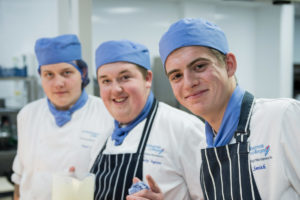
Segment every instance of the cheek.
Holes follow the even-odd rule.
[[[48,82],[42,80],[41,83],[43,89],[46,94],[48,93],[51,87],[51,84]]]
[[[99,86],[101,87],[99,89],[100,91],[100,95],[103,100],[103,101],[108,99],[109,93],[109,89],[104,87]]]
[[[181,98],[180,97],[181,91],[180,87],[181,88],[180,84],[178,83],[175,83],[171,84],[172,89],[174,94],[177,99]]]

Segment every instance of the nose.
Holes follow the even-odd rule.
[[[65,78],[61,76],[56,76],[54,81],[54,85],[56,88],[60,88],[64,87],[65,83]]]
[[[123,90],[123,88],[121,84],[116,81],[115,81],[112,86],[112,92],[115,94],[121,93]]]
[[[192,72],[187,70],[184,75],[184,85],[185,89],[188,89],[193,88],[198,85],[199,85],[200,81],[198,80],[200,79],[195,76],[195,73]]]

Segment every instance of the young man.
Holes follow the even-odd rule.
[[[96,174],[95,200],[109,199],[122,200],[128,195],[128,190],[132,184],[132,178],[137,177],[141,180],[147,179],[151,190],[155,191],[156,187],[152,185],[152,178],[145,175],[150,174],[160,184],[161,194],[156,195],[152,198],[163,197],[168,200],[181,199],[179,200],[199,199],[203,198],[200,186],[199,177],[201,161],[199,147],[204,146],[204,127],[202,122],[194,116],[157,101],[151,92],[152,76],[150,65],[150,58],[148,49],[143,45],[126,40],[104,42],[96,50],[97,77],[100,88],[100,94],[106,107],[115,120],[115,127],[105,145],[98,145],[95,151],[95,160],[91,172]]]
[[[300,102],[292,99],[256,99],[249,93],[238,86],[235,77],[237,66],[235,55],[229,51],[226,37],[222,30],[214,24],[202,19],[182,19],[170,26],[169,30],[162,36],[159,46],[161,58],[174,93],[178,101],[195,114],[202,117],[206,122],[205,126],[207,144],[209,148],[201,150],[202,163],[200,180],[205,199],[300,199],[300,161],[299,157],[300,145],[299,123],[300,119]]]
[[[76,35],[63,35],[53,38],[42,38],[36,41],[35,47],[35,51],[39,65],[38,70],[40,74],[42,86],[47,97],[36,101],[25,106],[18,115],[18,148],[16,157],[14,161],[13,168],[14,173],[12,179],[16,186],[15,195],[14,199],[27,200],[51,200],[52,176],[57,173],[60,174],[67,173],[70,168],[75,169],[75,174],[84,174],[89,172],[89,166],[90,150],[92,145],[96,139],[105,141],[107,137],[105,129],[113,126],[113,121],[106,109],[101,99],[88,95],[84,89],[89,82],[87,74],[87,66],[81,58],[81,45]]]

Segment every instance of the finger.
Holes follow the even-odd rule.
[[[140,179],[136,177],[134,177],[133,180],[133,184],[134,184],[140,181]]]
[[[152,192],[153,191],[155,193],[161,193],[161,191],[158,185],[150,175],[146,175],[146,178],[149,186]]]
[[[143,189],[145,190],[142,190],[138,192],[131,195],[130,194],[131,199],[146,200],[163,200],[163,197],[161,193],[156,193],[150,190]]]
[[[126,198],[126,200],[150,200],[150,199],[142,197],[130,195],[129,194]]]

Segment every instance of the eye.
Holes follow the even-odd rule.
[[[104,79],[100,81],[102,82],[101,83],[105,85],[109,84],[111,81],[108,79]]]
[[[68,76],[73,73],[72,72],[72,71],[64,71],[63,74],[64,76]]]
[[[177,81],[182,77],[182,73],[174,73],[170,75],[169,78],[170,81]]]
[[[48,78],[48,79],[52,77],[53,77],[53,73],[49,72],[44,72],[43,75],[43,77]]]
[[[193,70],[196,71],[203,71],[205,69],[206,65],[207,64],[196,64],[193,66]]]
[[[123,75],[121,78],[121,80],[125,81],[123,80],[127,80],[131,77],[128,75]]]

